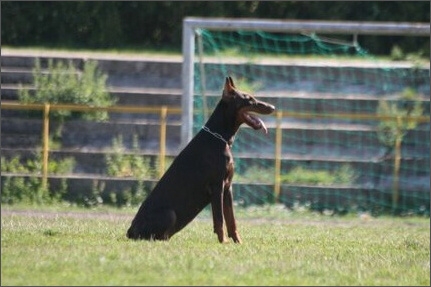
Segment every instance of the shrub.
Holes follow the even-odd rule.
[[[105,158],[107,166],[107,173],[109,176],[122,177],[149,178],[155,177],[156,172],[155,168],[152,168],[150,164],[150,159],[143,156],[137,155],[139,149],[138,145],[137,136],[135,135],[133,139],[133,148],[132,152],[135,154],[125,154],[126,151],[123,145],[123,139],[121,135],[112,140],[112,146],[113,154],[106,154]]]
[[[98,107],[104,107],[114,105],[116,100],[111,97],[106,86],[107,75],[102,73],[98,70],[96,61],[85,61],[83,71],[79,71],[70,60],[67,64],[62,61],[58,61],[55,65],[51,59],[48,60],[48,68],[46,72],[42,70],[40,60],[36,59],[33,74],[35,92],[31,94],[27,88],[21,88],[18,92],[19,100],[23,103],[39,103],[62,104],[79,104]],[[108,114],[106,111],[78,112],[73,112],[65,110],[51,112],[51,116],[58,119],[62,122],[66,119],[71,117],[89,120],[104,120],[108,119]]]
[[[281,176],[281,183],[298,184],[305,184],[327,186],[337,184],[352,184],[356,180],[356,176],[354,171],[351,166],[346,164],[337,169],[333,171],[325,170],[308,170],[304,168],[299,166],[294,168],[286,174]]]
[[[251,183],[272,183],[274,180],[274,168],[262,168],[256,165],[252,165],[246,169],[243,174],[239,173],[235,173],[233,178],[234,182]]]
[[[326,186],[337,184],[352,184],[356,179],[356,173],[350,165],[345,164],[333,171],[322,169],[306,169],[300,166],[293,168],[287,173],[280,176],[281,183],[292,184],[304,184]],[[270,183],[274,182],[274,168],[261,168],[255,165],[251,165],[243,174],[234,174],[234,182],[248,182]]]
[[[419,97],[415,90],[411,88],[405,88],[402,93],[400,100],[396,102],[390,102],[383,100],[380,101],[377,109],[377,114],[382,116],[405,117],[410,116],[414,117],[423,115],[422,103],[419,101]],[[377,131],[379,141],[390,150],[392,150],[397,140],[401,141],[407,131],[416,128],[418,124],[418,120],[410,119],[398,123],[397,118],[394,119],[384,119],[380,121]]]
[[[23,160],[18,156],[13,157],[8,160],[5,157],[1,157],[1,172],[22,173],[26,173],[30,174],[35,173],[41,173],[42,169],[42,154],[40,151],[36,151],[34,159],[29,159],[23,163]],[[73,157],[67,157],[60,160],[50,160],[48,164],[48,173],[53,174],[67,174],[72,172],[75,166],[76,162]]]
[[[107,75],[102,73],[98,70],[96,61],[85,61],[83,71],[78,70],[70,60],[67,64],[61,60],[54,64],[52,59],[48,59],[48,67],[47,71],[42,71],[40,59],[36,58],[34,70],[33,68],[34,93],[30,93],[28,89],[22,87],[18,91],[18,97],[21,103],[35,103],[42,104],[46,103],[53,104],[78,104],[97,107],[104,107],[114,105],[117,101],[109,95],[106,85]],[[75,118],[89,120],[103,121],[108,119],[108,113],[105,111],[75,112],[68,110],[50,111],[50,117],[55,120],[58,120],[59,124],[53,134],[52,140],[56,140],[61,139],[61,135],[63,124],[66,119]]]
[[[122,190],[116,193],[112,192],[109,195],[110,203],[118,207],[127,206],[127,207],[140,205],[145,198],[148,194],[149,193],[144,185],[144,181],[138,181],[137,185],[133,187],[128,189]]]
[[[62,179],[60,183],[61,185],[59,189],[54,191],[50,191],[49,184],[44,187],[42,183],[42,178],[39,176],[30,175],[35,173],[40,174],[42,169],[42,159],[41,152],[37,152],[34,159],[30,159],[23,163],[21,158],[16,156],[7,161],[5,157],[1,157],[1,171],[4,172],[25,174],[29,174],[29,176],[22,176],[6,177],[3,183],[1,197],[1,202],[3,203],[12,204],[20,202],[42,204],[58,202],[62,201],[62,196],[67,192],[67,183],[65,178]],[[75,165],[75,158],[69,157],[62,160],[56,161],[50,160],[48,167],[48,173],[55,174],[66,174],[72,172]]]
[[[398,45],[394,45],[391,50],[390,53],[390,58],[395,61],[405,60],[405,56],[402,50]]]

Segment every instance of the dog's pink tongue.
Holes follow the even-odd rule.
[[[246,122],[249,126],[254,128],[256,130],[260,129],[263,130],[263,131],[266,135],[268,132],[267,128],[265,124],[259,117],[246,113],[245,116]]]

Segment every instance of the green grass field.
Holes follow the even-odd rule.
[[[313,214],[308,212],[290,212],[279,207],[270,207],[242,209],[237,207],[237,223],[244,243],[240,245],[232,243],[219,244],[216,235],[212,233],[212,223],[209,210],[205,210],[189,225],[166,242],[131,241],[125,238],[125,233],[137,209],[120,210],[108,208],[93,210],[57,206],[44,208],[12,207],[3,205],[1,221],[1,285],[97,285],[334,285],[390,285],[395,286],[430,285],[430,218],[409,217],[405,218],[355,216],[337,217]]]

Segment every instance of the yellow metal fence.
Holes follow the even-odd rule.
[[[159,171],[159,176],[161,176],[165,168],[166,142],[166,136],[167,114],[181,114],[181,108],[164,106],[152,107],[126,106],[94,107],[82,105],[68,104],[22,104],[14,102],[3,102],[2,100],[1,109],[18,110],[39,110],[43,111],[42,151],[43,155],[42,172],[42,182],[44,187],[46,187],[48,175],[49,147],[49,117],[50,111],[66,110],[82,112],[95,111],[101,111],[125,113],[143,113],[160,114],[160,145],[159,156],[160,160]]]
[[[181,114],[182,110],[178,107],[156,106],[149,107],[139,106],[123,106],[95,107],[82,105],[68,104],[22,104],[15,102],[2,101],[1,105],[1,109],[16,110],[38,110],[43,111],[43,135],[42,139],[43,155],[42,171],[43,185],[46,186],[48,175],[49,147],[49,119],[50,111],[66,110],[82,112],[95,111],[102,111],[122,113],[147,113],[160,115],[160,134],[159,138],[160,142],[159,159],[159,177],[161,177],[165,169],[166,141],[166,135],[167,115],[172,114]],[[274,197],[276,200],[279,198],[281,181],[280,178],[281,173],[282,139],[283,130],[281,126],[282,120],[285,117],[301,119],[345,119],[368,120],[394,120],[400,125],[407,120],[413,120],[420,123],[429,122],[430,116],[408,117],[401,117],[370,114],[358,114],[336,113],[332,114],[306,113],[286,111],[277,111],[275,114],[276,119],[275,146],[275,152],[274,156],[275,164]],[[393,195],[393,204],[396,205],[398,197],[399,164],[401,157],[400,145],[395,145]]]

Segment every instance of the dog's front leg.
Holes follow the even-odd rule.
[[[223,211],[226,222],[228,234],[229,237],[232,238],[235,243],[242,243],[240,236],[237,230],[235,217],[234,216],[232,187],[230,186],[229,188],[225,189],[223,197]]]
[[[211,204],[213,220],[214,233],[216,233],[218,237],[219,242],[222,243],[228,242],[225,238],[225,236],[223,228],[223,220],[224,222],[223,213],[223,188],[218,186],[212,186],[211,189]]]

